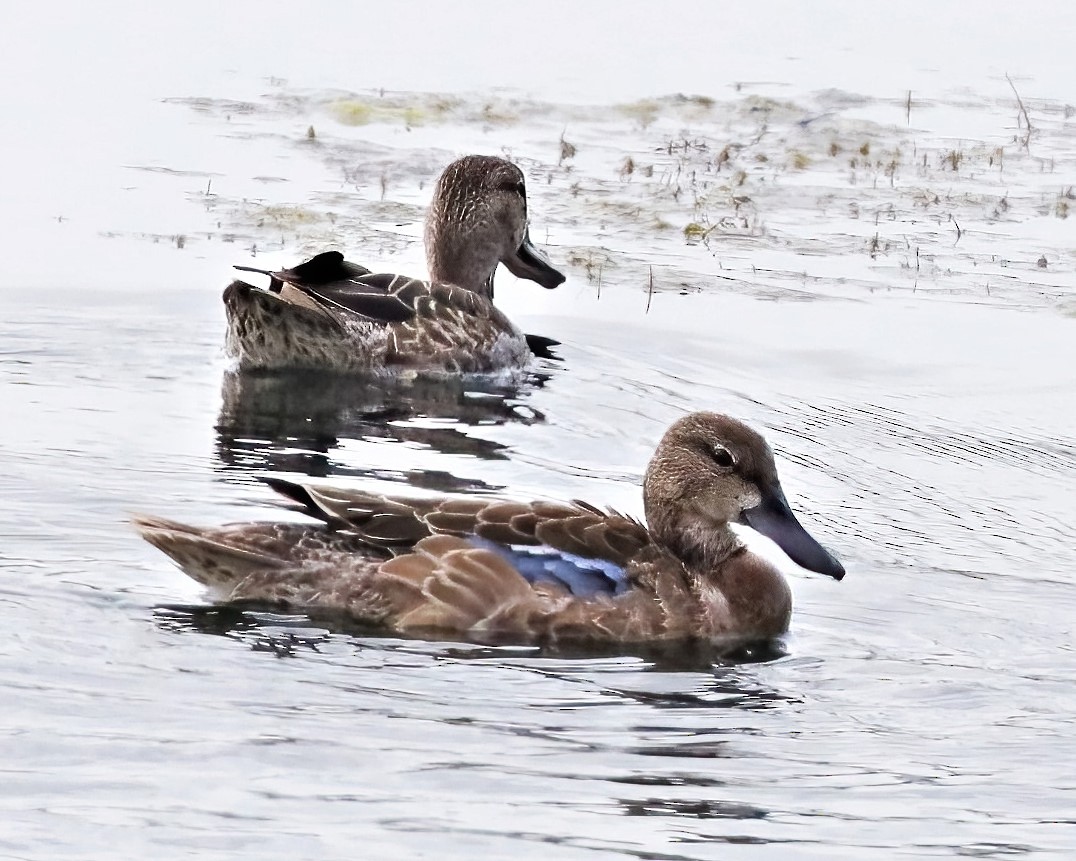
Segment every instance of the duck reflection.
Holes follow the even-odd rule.
[[[468,433],[476,427],[504,425],[508,423],[543,424],[545,416],[525,403],[530,389],[541,386],[549,376],[531,373],[522,386],[482,379],[441,378],[375,380],[307,371],[270,372],[228,371],[222,382],[222,405],[217,427],[217,456],[223,472],[248,481],[254,472],[283,471],[311,476],[389,477],[387,470],[344,464],[333,453],[349,440],[385,439],[426,447],[447,455],[462,455],[485,460],[506,459],[505,445]],[[462,480],[441,471],[416,471],[407,475],[413,485],[448,492],[487,489],[483,482]]]
[[[640,799],[618,799],[625,815],[633,816],[660,816],[687,817],[699,819],[766,819],[770,814],[769,810],[745,803],[723,800],[667,798],[653,797]]]
[[[598,645],[567,647],[563,644],[520,645],[512,640],[462,638],[447,632],[437,640],[391,634],[375,625],[364,624],[344,614],[328,612],[282,613],[276,606],[254,602],[226,604],[163,604],[156,608],[160,625],[174,631],[189,630],[225,636],[253,636],[258,642],[281,635],[291,644],[309,644],[332,635],[351,636],[371,649],[400,648],[422,651],[455,660],[536,660],[535,671],[548,676],[559,677],[556,661],[566,661],[574,673],[578,662],[630,657],[645,661],[649,673],[713,673],[702,692],[605,688],[609,695],[658,709],[699,709],[728,708],[750,711],[769,709],[791,698],[748,681],[735,672],[738,667],[775,660],[788,655],[780,639],[731,648],[715,643],[688,641],[657,644],[619,644],[615,647]],[[632,752],[642,755],[667,756],[706,756],[696,742],[688,741],[684,746],[638,748]]]

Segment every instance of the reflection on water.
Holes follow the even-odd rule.
[[[623,799],[619,802],[623,805],[625,816],[667,816],[688,817],[700,819],[763,819],[770,815],[770,811],[750,805],[726,801],[673,799],[649,797],[644,799]]]
[[[546,416],[526,403],[530,389],[542,387],[549,375],[534,372],[520,384],[477,378],[369,379],[305,371],[267,372],[227,371],[222,383],[222,404],[217,424],[217,455],[226,477],[238,475],[241,481],[256,471],[275,470],[321,477],[334,475],[367,478],[399,477],[374,465],[356,467],[342,463],[333,453],[349,440],[382,439],[425,447],[446,455],[463,455],[481,460],[504,459],[504,445],[472,434],[473,429],[510,423],[543,424]],[[462,480],[444,471],[407,471],[407,481],[413,485],[444,493],[488,488],[483,482]]]
[[[255,650],[279,650],[282,656],[294,657],[295,650],[305,647],[314,648],[318,638],[307,633],[316,630],[351,636],[359,647],[381,647],[390,642],[410,643],[417,649],[462,660],[475,660],[519,655],[535,659],[534,673],[545,673],[550,661],[588,661],[629,657],[645,661],[652,670],[664,672],[708,672],[718,667],[732,667],[778,660],[788,654],[781,640],[726,647],[704,642],[688,642],[625,644],[555,644],[521,645],[512,638],[465,636],[444,632],[436,642],[420,635],[411,637],[358,621],[344,613],[317,610],[300,613],[285,612],[258,602],[224,604],[162,604],[155,608],[155,618],[163,630],[186,631],[238,638]],[[720,678],[705,693],[676,691],[655,692],[610,688],[608,694],[658,708],[709,708],[716,705],[750,709],[765,709],[784,696],[743,684],[739,677],[731,676],[723,682]]]

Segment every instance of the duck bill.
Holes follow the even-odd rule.
[[[846,572],[841,563],[802,527],[791,510],[780,486],[775,484],[763,491],[763,496],[759,506],[743,511],[741,518],[742,522],[774,541],[795,563],[806,569],[841,580]]]
[[[514,254],[502,260],[504,264],[515,276],[533,281],[548,289],[555,288],[566,280],[564,275],[553,267],[543,253],[536,248],[530,241],[529,228],[525,231],[522,243]]]

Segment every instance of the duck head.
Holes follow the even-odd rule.
[[[774,541],[794,562],[807,569],[840,580],[846,574],[842,564],[801,526],[789,506],[779,482],[772,451],[762,436],[740,421],[717,413],[699,412],[682,417],[667,430],[649,464],[644,479],[644,503],[648,525],[655,536],[689,564],[710,565],[721,562],[737,545],[727,525],[742,522]]]
[[[551,290],[566,279],[531,242],[529,237],[525,180],[522,171],[509,161],[496,157],[472,155],[459,159],[446,167],[437,181],[425,228],[425,240],[430,278],[435,281],[453,284],[492,296],[494,273],[498,263],[503,263],[517,277],[529,279]]]

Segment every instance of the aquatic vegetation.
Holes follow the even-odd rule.
[[[350,100],[340,100],[333,105],[333,113],[338,121],[350,125],[361,125],[370,121],[374,115],[372,107],[367,103]]]
[[[406,96],[386,95],[381,90],[377,95],[363,96],[353,94],[333,100],[328,104],[328,110],[335,120],[345,125],[358,126],[376,123],[402,124],[407,127],[447,121],[463,104],[460,100],[445,96],[435,96],[418,100]]]
[[[265,248],[286,246],[297,253],[334,237],[397,250],[415,245],[417,215],[428,196],[425,186],[443,162],[446,130],[458,148],[505,152],[525,167],[533,196],[541,198],[550,245],[557,246],[589,283],[598,280],[598,256],[616,256],[623,285],[646,283],[653,262],[655,290],[719,272],[722,288],[782,295],[807,289],[843,295],[880,289],[1025,303],[1076,290],[1072,267],[1050,267],[1051,289],[1027,289],[1028,275],[999,265],[997,223],[1015,225],[1043,217],[1067,219],[1074,195],[1055,178],[1076,173],[1076,156],[1066,138],[1066,106],[1040,102],[1002,103],[963,96],[946,110],[967,113],[980,129],[994,122],[996,133],[983,139],[938,137],[911,124],[930,103],[911,94],[886,101],[831,90],[800,100],[778,99],[743,84],[731,100],[677,94],[614,105],[562,105],[491,92],[470,98],[426,93],[297,93],[280,90],[251,105],[196,99],[185,102],[200,113],[227,119],[243,110],[245,134],[272,138],[281,119],[288,123],[287,140],[295,142],[295,127],[307,129],[303,150],[345,194],[321,192],[292,201],[296,186],[278,185],[268,200],[193,193],[189,196],[217,216],[219,233]],[[401,155],[398,132],[430,125],[443,129]],[[1044,249],[1011,247],[1004,257],[1034,261]],[[678,236],[682,244],[674,255],[663,239],[661,259],[653,258],[661,234]],[[841,259],[839,280],[808,262]],[[1045,248],[1068,261],[1065,248]],[[326,112],[335,124],[323,135]]]
[[[691,222],[683,227],[683,234],[686,240],[690,243],[697,243],[705,239],[714,228],[713,226],[707,227],[696,222]]]
[[[575,146],[566,140],[562,132],[560,139],[560,155],[558,161],[558,167],[566,161],[575,157],[577,151]]]
[[[649,99],[645,99],[634,102],[617,106],[617,110],[622,114],[635,120],[644,129],[648,128],[656,119],[660,108],[657,102]]]
[[[262,208],[258,226],[268,226],[292,228],[298,226],[316,223],[326,220],[331,220],[331,214],[321,213],[308,208],[293,206],[268,205]]]

